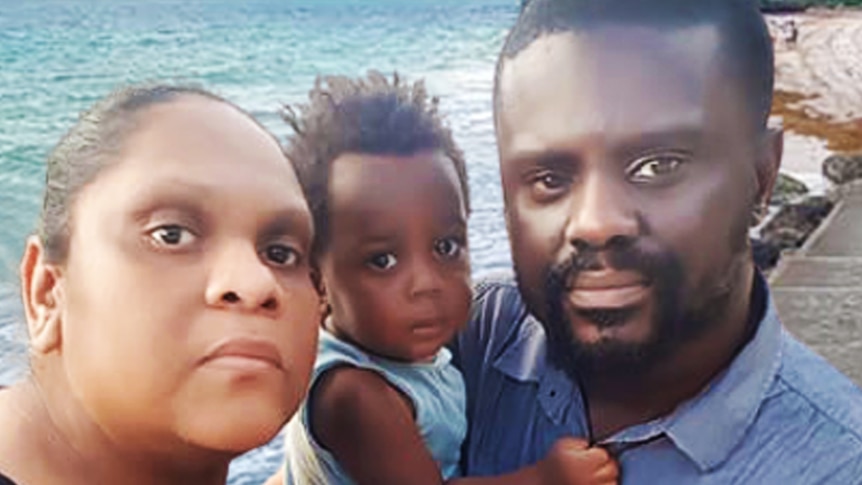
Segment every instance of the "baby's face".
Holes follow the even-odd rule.
[[[276,433],[304,396],[316,348],[319,300],[309,277],[308,255],[312,234],[310,215],[294,173],[274,140],[248,118],[229,105],[189,96],[144,110],[119,159],[79,194],[74,206],[69,258],[64,271],[65,304],[61,353],[73,392],[98,425],[115,440],[161,451],[191,447],[233,453],[262,445]]]
[[[332,310],[332,323],[337,334],[376,354],[402,361],[425,361],[431,359],[466,321],[470,303],[470,275],[467,245],[465,204],[453,162],[438,152],[428,152],[405,157],[344,154],[332,163],[329,190],[330,230],[328,244],[321,259],[322,272]]]

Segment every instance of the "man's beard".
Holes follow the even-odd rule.
[[[568,373],[572,377],[586,382],[611,379],[617,384],[636,381],[683,345],[703,335],[725,314],[730,298],[729,281],[722,278],[722,283],[695,291],[686,291],[686,276],[680,258],[666,248],[648,247],[639,239],[626,244],[603,248],[606,269],[636,271],[644,277],[653,295],[653,309],[647,339],[637,342],[626,342],[604,337],[597,342],[585,343],[575,337],[570,319],[564,306],[568,291],[581,271],[597,269],[598,251],[590,249],[580,252],[567,262],[545,269],[543,280],[544,308],[538,314],[547,335],[548,355],[551,363]],[[580,312],[580,318],[586,319],[601,329],[623,324],[642,309],[599,309]],[[520,273],[516,267],[516,274],[523,289]]]

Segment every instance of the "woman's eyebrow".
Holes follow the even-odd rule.
[[[265,237],[271,237],[289,235],[298,237],[310,243],[314,231],[312,219],[304,198],[297,198],[297,200],[286,201],[278,207],[268,211],[259,218],[263,221],[259,234]]]

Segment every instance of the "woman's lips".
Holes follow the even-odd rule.
[[[273,368],[282,369],[282,358],[276,346],[265,340],[254,338],[233,338],[222,341],[214,346],[205,356],[202,363],[208,365],[239,370],[249,370]]]

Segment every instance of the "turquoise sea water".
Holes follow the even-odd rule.
[[[0,383],[10,383],[26,369],[23,325],[20,320],[15,288],[17,284],[16,269],[26,235],[34,229],[42,189],[44,156],[82,110],[120,83],[163,79],[199,82],[248,109],[279,136],[287,132],[275,115],[280,103],[301,101],[317,73],[363,74],[369,69],[398,70],[414,78],[425,77],[430,90],[442,98],[442,107],[468,157],[474,212],[471,222],[471,240],[475,270],[485,271],[509,266],[491,121],[491,92],[494,62],[507,28],[517,15],[518,0],[404,0],[328,1],[256,0],[250,1],[162,0],[132,1],[93,0],[0,0]],[[259,483],[278,466],[279,449],[275,445],[240,459],[233,468],[231,484]]]

